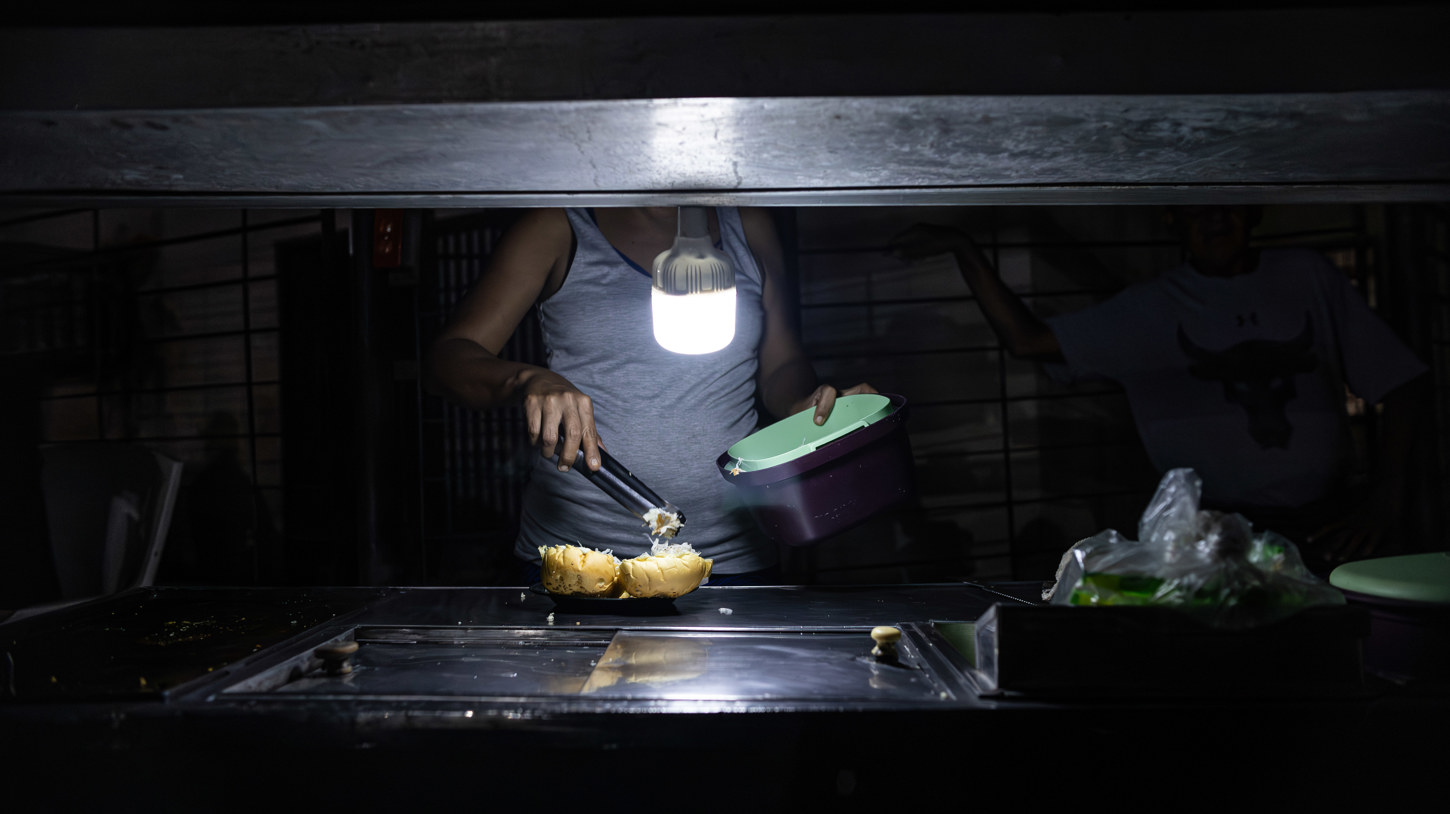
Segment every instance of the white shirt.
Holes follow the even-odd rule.
[[[1427,369],[1368,306],[1344,276],[1317,253],[1303,250],[1264,250],[1255,271],[1232,277],[1206,277],[1187,263],[1123,291],[1097,306],[1049,320],[1067,363],[1047,366],[1055,379],[1108,378],[1124,386],[1145,448],[1159,472],[1190,466],[1203,478],[1205,502],[1242,507],[1299,506],[1329,494],[1341,484],[1350,451],[1345,387],[1370,404]]]

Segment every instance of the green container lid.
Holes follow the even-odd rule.
[[[758,471],[802,457],[846,435],[891,415],[894,411],[891,399],[881,394],[858,394],[838,398],[823,425],[814,424],[814,408],[807,409],[755,432],[730,447],[727,452],[741,471]]]
[[[1329,582],[1336,588],[1370,596],[1401,600],[1441,603],[1450,603],[1450,552],[1431,553],[1386,557],[1347,563],[1339,566],[1330,573]]]

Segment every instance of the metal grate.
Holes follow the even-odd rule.
[[[11,397],[32,399],[39,417],[34,442],[41,444],[100,441],[143,444],[184,463],[185,481],[159,580],[202,580],[220,583],[261,581],[270,576],[267,559],[281,547],[280,331],[274,251],[277,242],[321,234],[324,216],[315,211],[135,210],[76,210],[19,214],[0,222],[6,260],[0,273],[4,329],[0,349],[8,365],[34,369],[33,392]]]
[[[521,407],[509,407],[485,411],[470,410],[427,395],[419,384],[419,422],[421,533],[431,572],[438,578],[456,582],[487,581],[512,562],[512,543],[517,531],[524,490],[535,451],[527,444],[527,426]],[[425,240],[430,251],[421,275],[419,301],[428,305],[419,313],[418,354],[420,359],[458,301],[468,292],[486,266],[496,244],[511,219],[511,211],[494,211],[431,220]],[[505,359],[544,365],[544,351],[536,314],[531,309],[501,353]]]

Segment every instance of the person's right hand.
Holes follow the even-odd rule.
[[[540,369],[524,385],[524,407],[530,440],[544,458],[552,458],[557,452],[559,472],[568,471],[575,461],[579,450],[583,449],[587,466],[596,472],[600,466],[599,451],[603,446],[598,436],[592,409],[592,399],[563,377],[551,371]]]

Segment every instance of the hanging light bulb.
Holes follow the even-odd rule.
[[[728,257],[714,246],[709,234],[706,208],[700,207],[679,207],[677,236],[672,247],[659,255],[654,261],[652,279],[652,309],[654,334],[658,343],[667,350],[683,354],[702,354],[717,351],[728,345],[734,337],[736,308],[735,272]]]

